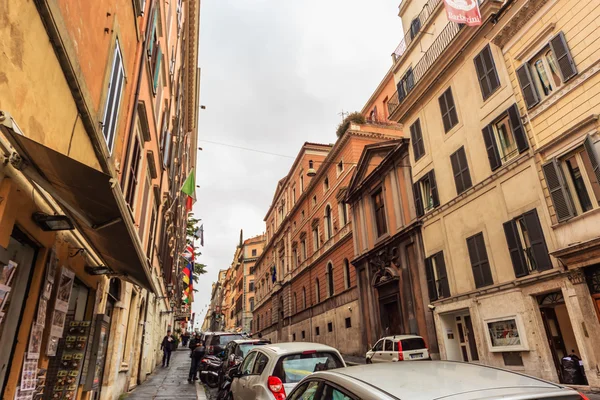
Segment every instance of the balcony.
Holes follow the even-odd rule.
[[[397,110],[407,96],[418,84],[439,57],[443,54],[446,49],[452,42],[461,30],[462,26],[453,22],[449,22],[422,57],[413,68],[408,71],[398,84],[398,89],[390,99],[388,103],[388,110],[390,117]]]
[[[422,27],[424,26],[431,16],[436,7],[443,1],[441,0],[429,0],[425,5],[417,17],[412,21],[410,26],[403,35],[405,36],[392,54],[394,62],[398,61],[402,56],[415,38]]]

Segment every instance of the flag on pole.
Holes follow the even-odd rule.
[[[182,192],[187,195],[186,204],[186,209],[188,212],[192,210],[192,207],[196,200],[195,189],[195,176],[194,169],[192,168],[181,189]]]
[[[194,235],[195,237],[196,238],[200,240],[201,247],[202,246],[204,246],[203,228],[203,225],[199,226],[201,227],[198,227]]]
[[[479,0],[444,0],[446,12],[448,20],[456,23],[465,24],[469,26],[480,26],[482,23],[482,19],[479,7]]]

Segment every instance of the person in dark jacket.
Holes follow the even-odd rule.
[[[190,336],[188,332],[187,331],[183,333],[181,338],[182,340],[182,346],[186,347],[190,338]]]
[[[191,359],[192,357],[188,381],[189,382],[195,381],[199,378],[197,376],[201,363],[201,362],[205,355],[205,348],[204,344],[200,338],[194,341],[194,349],[192,350]]]
[[[161,349],[163,350],[163,354],[162,367],[169,366],[172,351],[173,351],[175,343],[175,341],[172,335],[171,334],[171,330],[169,329],[161,344]]]

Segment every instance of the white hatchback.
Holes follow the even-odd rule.
[[[393,362],[411,360],[426,360],[430,358],[428,349],[423,338],[415,335],[396,335],[382,338],[377,342],[373,348],[366,353],[366,363]]]
[[[282,400],[286,398],[286,394],[292,390],[300,380],[314,372],[329,370],[346,366],[341,354],[335,348],[317,343],[293,342],[259,346],[249,351],[240,365],[238,371],[234,375],[231,387],[231,395],[234,400]]]

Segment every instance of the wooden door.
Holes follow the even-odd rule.
[[[540,308],[548,343],[550,348],[553,360],[561,383],[563,382],[561,363],[562,358],[566,356],[567,352],[565,346],[556,314],[554,308],[550,307]]]
[[[473,327],[470,315],[466,315],[464,318],[467,336],[471,359],[471,361],[478,361],[479,359],[478,354],[477,347],[474,334]]]

